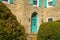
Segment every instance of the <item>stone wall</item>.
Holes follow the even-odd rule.
[[[56,2],[56,6],[53,7],[50,7],[50,8],[44,8],[44,1],[43,1],[42,7],[36,7],[36,6],[32,6],[32,5],[30,5],[29,0],[16,0],[14,1],[14,4],[6,4],[8,8],[12,11],[12,13],[16,16],[18,21],[25,27],[25,30],[27,34],[31,35],[30,29],[31,29],[31,15],[32,15],[32,13],[37,12],[38,15],[38,19],[40,19],[38,20],[38,24],[39,24],[37,28],[39,29],[39,25],[42,24],[42,20],[43,20],[43,22],[46,22],[46,20],[48,17],[53,17],[54,18],[54,21],[59,20],[60,19],[60,0],[57,0],[57,2]],[[30,21],[29,21],[30,18]],[[29,36],[28,36],[29,37]],[[34,38],[34,37],[33,37]],[[34,39],[35,40],[35,39]]]
[[[55,21],[56,20],[60,19],[60,0],[57,0],[56,6],[48,8],[44,8],[44,0],[42,6],[43,7],[38,7],[30,5],[30,4],[29,0],[24,0],[26,1],[22,0],[15,0],[14,3],[15,4],[8,4],[6,3],[7,6],[17,18],[18,21],[25,27],[26,33],[30,33],[31,23],[31,17],[32,13],[37,12],[39,21],[37,22],[39,22],[38,25],[39,23],[38,27],[39,29],[39,26],[42,22],[42,18],[44,23],[45,21],[46,23],[46,19],[49,17],[53,17]],[[30,18],[30,22],[29,20]]]
[[[60,0],[57,0],[56,5],[56,6],[49,8],[44,8],[44,15],[43,19],[44,17],[44,22],[46,22],[46,18],[49,17],[53,17],[54,18],[54,22],[55,21],[60,19]]]
[[[12,4],[6,3],[7,6],[17,18],[18,21],[22,23],[21,24],[25,23],[23,21],[24,17],[23,13],[24,15],[24,5],[23,0],[15,0],[14,3],[15,4]]]

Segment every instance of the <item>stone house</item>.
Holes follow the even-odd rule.
[[[48,22],[55,21],[60,19],[60,0],[0,0],[1,3],[2,1],[5,5],[6,3],[6,5],[17,18],[18,21],[24,26],[26,34],[27,34],[27,39],[30,40],[36,40],[36,35],[38,31],[40,24],[45,23],[43,22]]]

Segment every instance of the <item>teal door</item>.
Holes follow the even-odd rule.
[[[31,21],[31,32],[33,33],[37,32],[37,14],[32,14]]]

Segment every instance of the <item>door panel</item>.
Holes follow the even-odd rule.
[[[32,15],[31,22],[31,32],[33,33],[37,32],[37,15],[33,14],[35,15]]]

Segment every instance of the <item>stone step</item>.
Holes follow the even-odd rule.
[[[28,34],[27,36],[27,40],[37,40],[37,35],[35,34]]]

